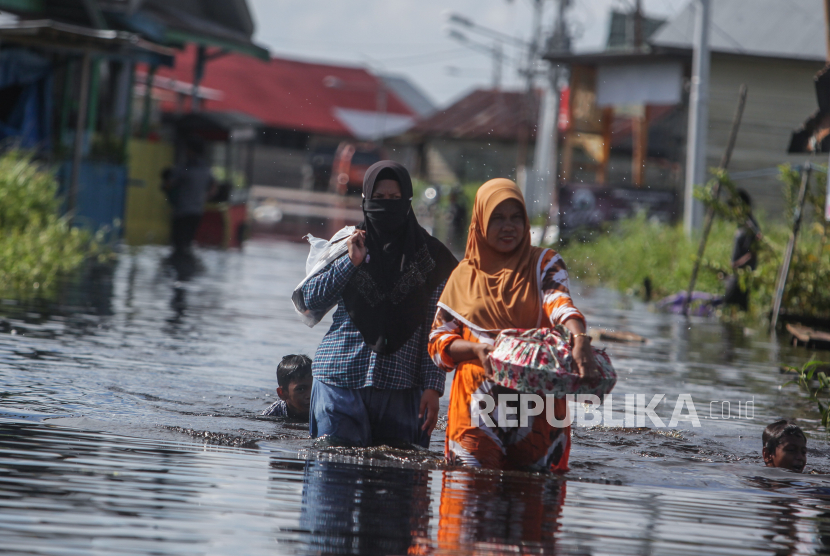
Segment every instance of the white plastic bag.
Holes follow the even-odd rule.
[[[316,311],[306,308],[301,291],[302,286],[311,278],[320,272],[334,261],[348,252],[347,240],[355,230],[355,226],[346,226],[334,234],[330,240],[315,237],[309,233],[305,237],[311,245],[310,252],[306,264],[306,277],[295,287],[292,297],[296,312],[300,315],[304,323],[310,327],[315,326],[335,305]]]

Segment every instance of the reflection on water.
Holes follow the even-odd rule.
[[[457,469],[420,469],[381,467],[326,461],[300,461],[286,452],[236,449],[78,431],[42,423],[0,421],[0,530],[4,550],[13,553],[86,554],[153,554],[162,555],[243,553],[248,554],[540,554],[794,554],[827,552],[830,535],[830,483],[813,476],[795,477],[758,468],[758,475],[736,475],[733,489],[704,489],[598,484],[523,473],[478,473]]]
[[[490,551],[511,551],[512,546],[520,546],[532,553],[555,548],[560,516],[565,498],[566,485],[555,478],[540,476],[520,476],[471,473],[463,470],[443,471],[440,498],[440,514],[436,545],[442,552],[457,553],[471,546]]]
[[[435,431],[430,452],[319,449],[311,444],[302,425],[257,416],[274,398],[276,364],[285,353],[312,353],[328,326],[301,327],[290,303],[290,292],[302,277],[307,250],[302,244],[251,242],[244,252],[202,251],[195,267],[180,269],[166,261],[167,249],[147,248],[125,251],[115,264],[89,268],[80,288],[66,288],[56,307],[6,303],[0,307],[0,530],[4,550],[14,553],[87,554],[91,553],[220,554],[245,548],[244,553],[483,554],[523,553],[630,554],[794,554],[830,552],[830,481],[819,475],[796,475],[760,466],[760,438],[764,425],[779,417],[797,417],[810,430],[818,430],[818,414],[794,389],[779,389],[778,364],[805,361],[810,355],[748,331],[711,321],[650,313],[645,306],[607,291],[573,289],[592,326],[636,332],[650,339],[645,345],[608,345],[621,379],[614,393],[666,394],[656,411],[667,422],[679,393],[691,394],[703,427],[682,423],[677,430],[613,427],[575,428],[570,472],[564,478],[518,473],[479,473],[447,467],[442,461],[443,431]],[[807,466],[828,469],[828,449],[822,436],[810,434]],[[735,408],[751,399],[754,403],[754,417],[709,415],[709,403]]]
[[[408,469],[376,468],[329,462],[310,463],[305,468],[299,529],[305,532],[303,542],[313,554],[406,554],[416,540],[428,537],[430,492],[428,472]]]

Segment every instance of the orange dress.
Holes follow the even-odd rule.
[[[450,554],[455,555],[494,554],[546,554],[556,552],[556,536],[560,528],[559,520],[566,497],[566,482],[550,481],[541,476],[502,476],[486,475],[463,470],[444,470],[439,510],[439,523],[435,547],[429,552],[434,555]]]
[[[570,427],[560,428],[550,425],[545,417],[546,411],[537,416],[530,416],[526,427],[491,427],[478,417],[474,423],[471,413],[472,394],[496,395],[508,390],[485,378],[485,371],[478,360],[454,361],[449,353],[449,347],[457,338],[477,343],[493,344],[499,331],[479,329],[453,313],[452,308],[440,303],[430,335],[428,348],[434,364],[448,372],[456,371],[451,390],[445,451],[448,461],[455,464],[494,469],[567,471],[570,446]],[[585,323],[584,317],[573,304],[570,295],[567,269],[560,255],[548,248],[541,256],[536,283],[540,285],[541,309],[545,319],[540,326],[563,324],[574,317]],[[553,413],[558,420],[564,419],[568,410],[565,399],[556,399]],[[495,424],[497,420],[497,409],[490,414]]]

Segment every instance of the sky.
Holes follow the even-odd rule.
[[[532,0],[247,0],[256,24],[254,40],[270,49],[273,56],[363,66],[377,72],[403,75],[411,80],[439,107],[445,106],[475,88],[491,86],[493,81],[492,58],[458,42],[448,36],[447,12],[459,13],[480,25],[517,38],[528,39],[532,31]],[[577,51],[600,50],[607,37],[610,9],[631,10],[635,0],[571,0],[567,18]],[[642,0],[643,10],[647,16],[670,17],[680,10],[691,0]],[[502,71],[504,88],[520,88],[522,82],[515,65],[506,62]],[[555,0],[546,0],[542,26],[549,30],[554,20]],[[470,39],[490,47],[494,40],[463,30]],[[521,57],[517,49],[505,46],[505,57],[514,60]]]

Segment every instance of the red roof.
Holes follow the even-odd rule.
[[[228,54],[207,62],[204,77],[200,85],[222,91],[223,99],[205,101],[204,108],[210,110],[243,112],[263,120],[268,126],[325,135],[348,136],[353,135],[335,115],[335,108],[377,113],[379,80],[363,68],[313,63],[277,58],[264,62],[244,55]],[[158,75],[192,83],[196,48],[190,47],[177,56],[174,68],[159,68]],[[417,117],[416,113],[395,96],[387,89],[386,114]],[[174,103],[163,103],[163,110],[175,111]]]
[[[482,139],[515,140],[519,137],[522,122],[529,122],[531,138],[534,134],[538,107],[538,95],[532,95],[529,102],[524,92],[479,89],[472,92],[445,109],[437,112],[427,119],[419,123],[413,128],[413,132],[435,137],[447,137],[459,139]]]

